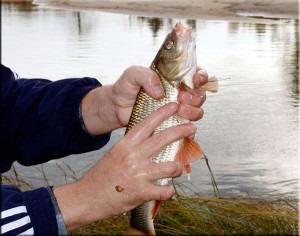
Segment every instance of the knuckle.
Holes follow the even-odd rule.
[[[207,71],[203,68],[201,68],[198,72],[201,77],[206,81],[208,80],[208,75]]]
[[[160,177],[161,178],[173,178],[177,177],[182,174],[182,169],[181,165],[177,163],[174,161],[169,161],[171,162],[158,163],[156,167],[156,172]]]
[[[126,154],[128,155],[124,155],[121,161],[121,165],[127,170],[128,170],[128,174],[129,172],[129,170],[133,170],[136,169],[136,161],[135,161],[133,157],[132,159],[132,154]]]
[[[149,201],[150,199],[149,195],[150,197],[149,191],[151,191],[147,188],[143,188],[139,193],[138,195],[141,200],[145,202]]]
[[[204,110],[201,108],[195,108],[191,114],[189,118],[189,120],[194,121],[196,121],[202,118],[204,114]]]
[[[174,188],[171,186],[164,186],[164,191],[161,191],[158,196],[157,200],[158,200],[162,201],[171,199],[175,192]]]
[[[164,132],[160,132],[152,136],[151,140],[151,144],[153,144],[150,146],[154,146],[154,147],[160,144],[162,144],[165,139],[165,137]]]
[[[121,77],[128,78],[130,77],[130,73],[132,72],[130,72],[132,69],[132,67],[130,67],[126,68],[123,72],[123,73]]]
[[[126,68],[123,73],[123,74],[128,75],[130,75],[132,70],[136,69],[135,68],[135,66],[131,66],[127,68]]]
[[[136,152],[136,157],[137,155],[136,159],[138,158],[141,162],[142,158],[143,160],[148,158],[148,156],[149,158],[151,154],[148,149],[143,146],[140,147],[137,147]]]
[[[119,160],[117,165],[119,165],[126,169],[126,170],[135,169],[136,165],[135,154],[132,150],[128,150],[125,145],[121,142],[114,144],[113,148],[111,150]]]
[[[177,175],[179,171],[178,164],[175,162],[170,162],[166,167],[167,173],[171,176],[169,177],[173,177]]]
[[[147,128],[149,124],[147,118],[147,117],[143,120],[142,120],[135,126],[131,129],[131,133],[141,133]],[[135,134],[134,136],[136,136]]]

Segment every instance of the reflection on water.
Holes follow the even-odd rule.
[[[209,95],[204,106],[205,117],[197,123],[198,128],[197,139],[208,157],[222,195],[249,194],[281,194],[291,196],[298,196],[299,165],[298,138],[299,128],[298,124],[299,90],[298,63],[299,50],[298,45],[298,20],[280,19],[264,23],[233,22],[196,19],[185,19],[182,23],[193,27],[197,36],[198,63],[204,67],[212,75],[222,78],[232,78],[220,82],[220,90],[217,94]],[[126,67],[136,64],[149,66],[164,38],[178,20],[87,11],[70,11],[50,9],[43,9],[29,5],[2,4],[2,62],[11,67],[24,77],[46,77],[54,80],[66,77],[79,76],[95,76],[104,84],[113,83]],[[123,130],[114,131],[111,142],[101,151],[71,156],[57,162],[53,161],[44,165],[44,169],[55,185],[65,181],[55,163],[67,162],[79,176],[110,148],[112,144],[123,136]],[[186,176],[177,179],[177,183],[184,183],[190,190],[205,194],[211,194],[210,178],[204,161],[193,164],[192,182],[188,184]],[[26,175],[35,177],[42,175],[35,167],[27,168],[18,166]]]

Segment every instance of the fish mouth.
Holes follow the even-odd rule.
[[[176,36],[181,37],[182,37],[186,40],[188,40],[191,36],[192,38],[192,29],[191,27],[187,27],[187,28],[183,26],[179,21],[174,27],[174,31],[176,35]]]
[[[183,55],[184,52],[181,52],[177,57],[172,59],[166,60],[166,62],[169,62],[181,60],[186,62],[185,65],[185,67],[192,67],[194,62],[193,60],[188,60],[195,57],[196,49],[196,40],[193,34],[192,27],[184,27],[179,21],[174,27],[174,31],[177,37],[181,37],[186,43],[187,47],[187,51],[185,54],[187,55]]]

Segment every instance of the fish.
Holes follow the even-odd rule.
[[[151,98],[142,87],[137,96],[128,125],[126,129],[125,134],[141,121],[160,107],[168,103],[173,102],[178,103],[178,95],[181,90],[192,92],[194,87],[192,79],[197,68],[196,45],[196,40],[191,27],[185,27],[179,21],[167,36],[150,66],[151,69],[157,73],[164,89],[165,96],[158,100]],[[189,175],[191,171],[190,164],[200,159],[203,153],[197,142],[191,138],[185,138],[174,142],[164,148],[160,153],[153,157],[152,161],[157,163],[171,161],[176,161],[182,164],[185,172]],[[124,235],[155,235],[154,223],[153,222],[161,203],[158,201],[149,201],[137,207],[131,211],[130,226]],[[182,124],[190,123],[191,121],[181,117],[177,113],[163,122],[153,131],[153,135],[167,128]],[[214,92],[217,90],[217,80],[213,76],[203,87],[203,89]],[[157,185],[171,185],[171,179],[161,179],[157,181]]]

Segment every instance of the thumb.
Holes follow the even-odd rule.
[[[156,72],[155,72],[149,68],[140,66],[133,66],[125,70],[126,77],[128,78],[132,85],[137,86],[142,86],[146,93],[151,97],[155,99],[158,99],[164,97],[164,90],[159,77]]]
[[[159,99],[163,97],[165,95],[163,87],[157,74],[153,71],[152,71],[154,75],[148,79],[144,81],[143,87],[146,93],[151,97],[155,99]],[[150,68],[149,70],[151,70]]]

